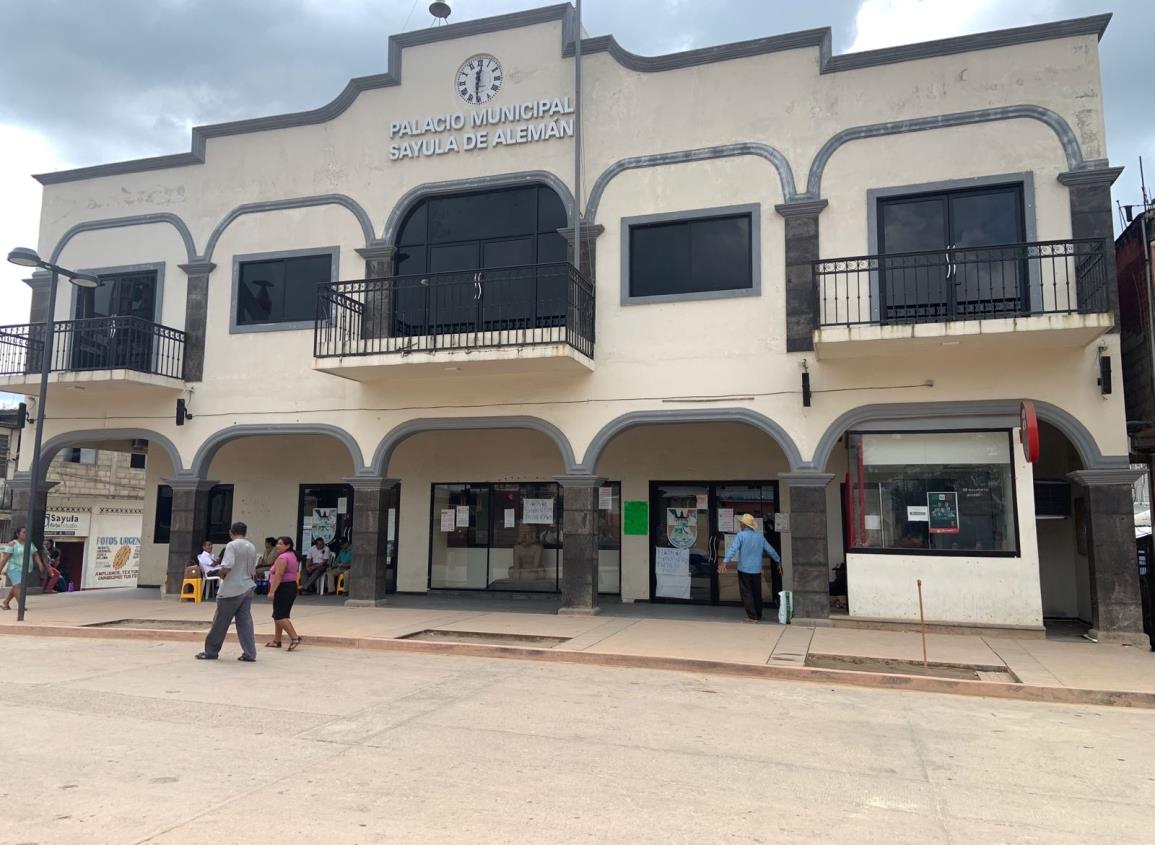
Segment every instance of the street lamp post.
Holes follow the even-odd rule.
[[[17,621],[23,621],[25,616],[35,519],[41,468],[41,453],[48,378],[51,367],[55,310],[59,275],[67,276],[74,285],[84,288],[94,288],[100,286],[100,280],[92,275],[69,270],[42,260],[34,250],[26,248],[16,248],[8,253],[8,261],[17,265],[48,270],[51,276],[41,358],[39,400],[36,415],[25,542],[21,566],[21,589],[18,604]],[[30,333],[28,349],[32,349]]]

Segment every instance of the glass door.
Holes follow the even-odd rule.
[[[75,319],[95,321],[74,325],[71,356],[73,369],[100,369],[121,368],[150,371],[152,362],[152,334],[142,326],[132,321],[120,321],[110,318],[133,317],[152,324],[156,318],[157,277],[155,272],[148,271],[101,277],[100,287],[78,289],[75,304]]]
[[[758,531],[781,553],[780,537],[774,529],[774,517],[778,510],[777,482],[761,483],[753,482],[715,485],[713,510],[716,517],[716,532],[715,545],[719,562],[725,555],[725,550],[741,527],[736,520],[743,514],[749,513],[755,518]],[[781,587],[781,577],[778,573],[778,566],[767,554],[762,555],[762,596],[767,605],[773,604]],[[741,603],[736,568],[728,569],[718,576],[718,597],[720,603]]]

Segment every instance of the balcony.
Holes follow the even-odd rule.
[[[314,338],[314,369],[358,381],[371,381],[389,378],[471,373],[588,372],[593,369],[595,300],[593,285],[567,262],[506,268],[461,271],[333,283],[320,286]]]
[[[1108,266],[1104,240],[1080,239],[830,259],[814,262],[814,272],[819,302],[819,327],[814,336],[817,357],[827,359],[910,353],[914,347],[953,346],[1005,350],[1086,346],[1110,330],[1113,324],[1108,288]]]
[[[55,322],[54,326],[49,379],[50,384],[65,384],[80,390],[99,386],[112,392],[179,391],[186,388],[182,378],[185,337],[184,332],[135,317],[118,316]],[[0,327],[0,390],[38,395],[44,340],[44,324]]]

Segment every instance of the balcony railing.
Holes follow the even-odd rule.
[[[313,354],[319,358],[474,349],[565,343],[587,357],[593,357],[595,300],[593,285],[569,263],[425,274],[324,284],[319,289]]]
[[[1098,313],[1109,310],[1105,241],[1097,239],[1080,239],[841,258],[814,262],[820,309],[820,325],[824,327],[882,324],[934,323],[1041,315]]]
[[[55,322],[50,363],[51,372],[70,372],[124,369],[174,378],[183,378],[184,332],[135,317],[116,316]],[[38,324],[0,327],[0,376],[28,375],[40,373],[45,331],[44,324]]]

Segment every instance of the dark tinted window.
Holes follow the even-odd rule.
[[[320,255],[262,261],[243,262],[240,267],[237,296],[237,325],[272,323],[313,321],[317,311],[317,286],[331,281],[332,255]]]
[[[146,454],[142,453],[132,453],[130,456],[130,467],[134,469],[146,469]]]
[[[635,226],[630,229],[630,267],[629,290],[631,296],[638,297],[749,289],[753,286],[750,214]]]
[[[172,488],[167,485],[159,485],[157,489],[157,496],[154,527],[153,543],[170,543],[170,537],[172,510]]]
[[[209,491],[205,537],[215,543],[226,543],[230,541],[229,530],[232,524],[233,498],[233,485],[216,485]]]

